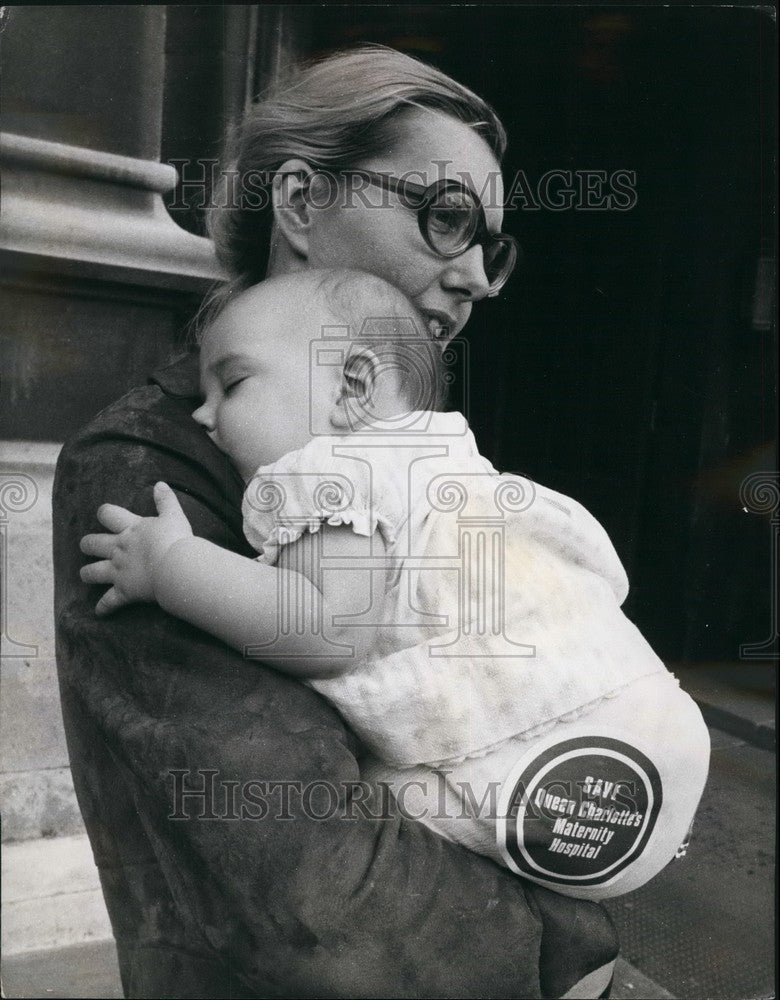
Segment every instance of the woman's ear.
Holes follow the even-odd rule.
[[[309,255],[309,240],[311,216],[307,193],[314,171],[310,165],[299,159],[289,159],[282,164],[275,173],[272,183],[272,201],[277,237],[282,236],[295,255],[306,259]]]
[[[377,390],[380,361],[374,350],[364,347],[349,351],[343,370],[338,394],[331,411],[331,425],[347,432],[356,430],[372,418],[381,416]]]

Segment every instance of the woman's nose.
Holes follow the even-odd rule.
[[[192,418],[209,432],[212,432],[215,428],[215,419],[214,408],[205,402],[199,407],[192,412]]]
[[[466,299],[470,301],[479,301],[488,295],[490,288],[490,284],[484,268],[484,259],[482,247],[476,244],[457,257],[450,260],[442,278],[442,285],[449,290],[459,292]]]

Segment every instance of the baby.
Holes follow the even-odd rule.
[[[516,476],[499,473],[481,455],[462,415],[435,411],[442,381],[442,351],[407,298],[383,280],[357,272],[308,272],[266,281],[234,297],[206,329],[201,348],[202,405],[193,415],[248,482],[243,508],[246,537],[260,555],[252,561],[194,536],[171,488],[155,486],[158,517],[144,518],[107,504],[97,514],[109,533],[84,537],[81,551],[102,560],[82,568],[83,581],[111,585],[95,609],[103,615],[133,601],[151,601],[250,655],[306,681],[335,705],[371,753],[363,776],[390,785],[404,811],[445,836],[561,893],[595,899],[622,894],[646,882],[675,856],[689,829],[706,781],[710,753],[707,730],[696,707],[619,608],[628,592],[624,571],[604,530],[577,502]]]

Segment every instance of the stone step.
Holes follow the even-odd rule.
[[[774,750],[776,743],[775,698],[777,664],[758,664],[749,662],[717,663],[702,663],[670,667],[682,686],[698,704],[705,720],[708,724],[762,749]]]
[[[123,996],[114,943],[113,939],[5,957],[3,964],[3,987],[5,996],[11,998],[78,998],[104,1000],[117,1000]]]
[[[4,845],[2,855],[3,904],[2,909],[2,947],[4,958],[26,952],[38,951],[92,941],[111,939],[112,932],[90,846],[86,834],[64,837],[46,838]]]

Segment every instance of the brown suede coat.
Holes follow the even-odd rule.
[[[346,789],[359,778],[356,744],[333,709],[306,687],[264,666],[247,661],[217,641],[147,604],[128,607],[109,619],[96,619],[92,609],[101,590],[79,582],[79,538],[100,529],[94,513],[102,502],[118,503],[144,515],[154,513],[150,488],[159,479],[174,487],[197,535],[251,556],[243,537],[240,510],[243,484],[231,465],[190,417],[197,401],[197,360],[188,355],[107,409],[65,446],[58,464],[54,497],[54,540],[58,658],[63,711],[74,781],[100,874],[117,944],[125,995],[141,997],[555,997],[617,954],[617,942],[604,909],[550,893],[402,818],[334,817],[318,821],[302,810],[300,796],[290,795],[291,820],[279,819],[275,808],[264,818],[201,818],[204,802],[193,797],[176,815],[173,770],[188,771],[187,787],[203,782],[197,771],[216,771],[217,813],[231,812],[219,799],[224,781],[328,782]]]

